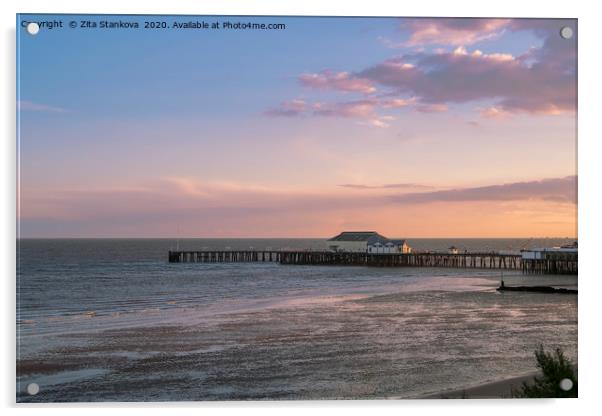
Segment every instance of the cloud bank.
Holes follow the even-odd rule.
[[[418,193],[410,193],[401,195],[391,196],[390,201],[397,203],[411,203],[452,202],[499,201],[540,200],[544,201],[577,204],[577,176],[568,176],[563,178],[552,178],[536,181],[520,182],[505,184],[437,191]]]
[[[188,232],[197,235],[225,236],[298,235],[327,235],[345,227],[383,228],[398,227],[404,230],[411,226],[419,233],[436,235],[438,231],[429,229],[434,223],[444,227],[464,223],[476,230],[484,230],[475,215],[486,215],[482,210],[490,211],[489,215],[512,219],[511,224],[529,226],[535,221],[559,221],[570,226],[574,219],[577,197],[577,176],[560,178],[547,178],[542,180],[446,190],[430,190],[425,184],[397,183],[380,185],[350,184],[339,185],[336,189],[307,190],[279,189],[233,183],[208,183],[188,178],[168,178],[143,186],[130,188],[89,190],[23,190],[21,197],[20,221],[23,236],[30,236],[169,235],[174,233],[178,224],[186,224]],[[454,222],[449,222],[450,213],[454,214]],[[417,189],[421,192],[402,192]]]
[[[404,45],[408,52],[374,64],[356,72],[325,69],[318,72],[301,74],[298,81],[307,90],[325,90],[349,94],[358,93],[364,96],[359,99],[347,99],[328,103],[314,102],[302,108],[293,106],[293,101],[284,102],[278,107],[265,111],[270,116],[324,116],[362,119],[375,126],[384,127],[395,118],[394,111],[404,107],[425,113],[445,112],[454,104],[492,102],[488,107],[477,106],[474,111],[482,117],[502,119],[517,114],[542,115],[556,115],[575,112],[576,108],[576,39],[566,40],[559,37],[559,27],[574,24],[571,20],[505,19],[403,19],[399,31],[409,37]],[[517,57],[503,51],[486,53],[471,45],[496,39],[504,33],[528,31],[541,40],[541,46],[528,49]],[[442,47],[427,50],[423,47],[436,44]]]

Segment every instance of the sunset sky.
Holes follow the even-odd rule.
[[[286,30],[161,30],[43,29],[35,37],[18,28],[18,92],[20,164],[19,215],[21,237],[171,237],[177,235],[192,237],[328,237],[344,230],[374,230],[391,237],[575,237],[577,229],[576,90],[576,20],[223,17],[156,18],[113,16],[93,20],[178,21],[285,23]],[[24,21],[80,20],[79,16],[20,16]],[[571,26],[575,35],[570,41],[559,37],[563,26]]]

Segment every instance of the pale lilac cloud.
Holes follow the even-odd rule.
[[[392,202],[401,203],[457,202],[478,201],[506,201],[529,200],[538,200],[577,204],[577,176],[568,176],[561,178],[549,178],[536,181],[518,182],[505,184],[427,192],[415,193],[409,193],[388,197]]]
[[[405,41],[395,41],[387,37],[382,36],[378,36],[377,39],[381,44],[388,48],[394,49],[406,47],[407,46]]]
[[[58,113],[63,113],[68,111],[63,108],[34,102],[26,100],[21,100],[17,102],[17,106],[18,110],[33,111],[43,112]]]
[[[334,104],[320,104],[314,109],[314,114],[323,116],[352,117],[369,118],[373,116],[377,102],[373,100],[355,100],[357,101],[342,102]]]
[[[446,104],[434,103],[432,104],[421,104],[416,107],[416,110],[423,113],[433,113],[444,112],[448,111],[448,107]]]
[[[340,187],[352,189],[363,190],[371,190],[394,189],[432,189],[434,186],[411,183],[392,183],[390,184],[377,185],[355,184],[343,184],[337,185]]]
[[[277,107],[269,109],[264,112],[264,115],[278,117],[282,116],[287,117],[292,117],[297,116],[303,114],[307,107],[307,103],[303,100],[291,100],[289,101],[284,101]]]

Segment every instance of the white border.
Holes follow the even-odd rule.
[[[600,232],[601,199],[600,166],[602,136],[600,126],[600,49],[599,45],[601,20],[592,2],[560,1],[530,2],[523,0],[501,0],[494,2],[462,0],[446,1],[425,0],[401,2],[374,0],[352,3],[348,0],[321,0],[317,2],[298,0],[234,0],[190,1],[90,0],[83,2],[60,0],[49,1],[35,0],[6,1],[0,2],[3,40],[2,90],[6,94],[2,102],[2,124],[4,131],[1,152],[2,227],[4,234],[0,247],[1,263],[3,267],[3,319],[1,392],[3,405],[12,413],[16,407],[27,413],[43,410],[46,415],[78,414],[82,412],[101,415],[110,407],[118,414],[140,413],[162,415],[165,411],[192,414],[203,412],[231,414],[241,412],[252,415],[279,414],[304,415],[309,412],[324,414],[339,410],[351,415],[377,411],[383,414],[399,414],[403,412],[454,415],[482,414],[507,416],[509,412],[543,412],[564,416],[594,409],[602,372],[600,361],[599,309],[602,278],[597,261],[598,240],[594,237]],[[580,400],[435,401],[253,402],[150,404],[108,404],[57,406],[18,406],[14,405],[15,379],[15,187],[15,16],[16,12],[49,13],[216,14],[392,16],[570,17],[579,19],[579,241],[580,248],[579,341],[579,370]]]

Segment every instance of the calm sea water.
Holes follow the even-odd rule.
[[[500,271],[413,268],[385,269],[358,267],[283,266],[270,263],[228,264],[167,264],[167,250],[177,246],[182,249],[292,249],[325,248],[323,239],[185,239],[178,242],[166,239],[72,239],[60,240],[28,239],[18,241],[17,300],[17,383],[18,401],[191,400],[413,397],[525,373],[535,369],[532,351],[540,344],[562,347],[574,361],[577,353],[577,296],[496,292]],[[446,250],[451,244],[466,250],[517,250],[530,247],[552,247],[572,240],[478,239],[416,239],[409,242],[417,250]],[[547,284],[576,288],[576,276],[524,276],[507,272],[503,279],[510,284]],[[29,397],[23,390],[31,381],[40,384],[40,394]]]

